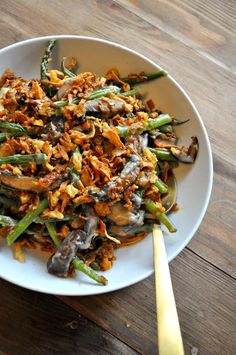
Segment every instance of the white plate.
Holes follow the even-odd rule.
[[[196,135],[199,140],[200,149],[196,162],[192,165],[181,165],[176,171],[178,186],[178,203],[181,207],[180,212],[172,214],[171,218],[177,227],[177,233],[171,235],[166,232],[165,243],[169,262],[176,257],[187,244],[196,232],[202,220],[207,208],[211,192],[213,171],[211,150],[209,140],[201,118],[194,105],[188,96],[180,86],[172,77],[168,76],[141,86],[143,93],[148,93],[148,97],[153,99],[159,109],[182,119],[190,118],[190,122],[178,127],[177,133],[181,138],[181,142],[188,144],[191,136]],[[11,250],[5,245],[5,241],[1,238],[0,245],[0,277],[13,283],[29,289],[52,294],[69,295],[89,295],[103,293],[116,290],[134,284],[153,274],[153,257],[151,235],[136,245],[120,249],[116,253],[117,260],[112,269],[103,274],[110,280],[107,286],[99,286],[78,271],[73,279],[60,279],[48,274],[46,268],[46,261],[49,254],[27,251],[25,264],[21,264],[12,258]],[[142,71],[151,72],[156,70],[160,67],[150,60],[134,51],[120,45],[107,41],[89,37],[69,36],[52,36],[32,39],[14,44],[0,51],[0,65],[1,71],[8,67],[12,69],[16,74],[28,79],[39,76],[40,61],[48,40],[55,37],[58,41],[53,54],[53,65],[59,66],[60,61],[63,56],[73,56],[79,59],[79,71],[90,71],[103,76],[110,67],[118,67],[122,75]]]

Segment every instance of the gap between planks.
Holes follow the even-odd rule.
[[[219,271],[230,277],[232,280],[236,280],[236,278],[232,275],[226,271],[222,269],[218,266],[214,264],[209,260],[205,258],[196,251],[193,249],[187,246],[184,248],[189,251],[198,257],[202,260],[210,265]]]
[[[233,314],[235,295],[234,280],[229,279],[225,273],[206,262],[190,251],[185,249],[175,260],[171,266],[172,279],[185,347],[186,354],[190,354],[191,348],[198,347],[200,353],[229,355],[236,344],[233,336],[235,320]],[[81,314],[94,322],[140,353],[152,355],[156,353],[156,330],[154,277],[122,290],[97,296],[83,297],[58,297],[64,302]],[[127,328],[126,324],[127,320],[131,326]],[[223,328],[219,328],[219,323]]]
[[[113,335],[106,331],[101,327],[80,314],[80,313],[53,296],[34,292],[11,284],[4,280],[0,280],[1,286],[1,300],[0,309],[1,313],[0,334],[0,354],[24,354],[24,350],[27,349],[27,354],[51,354],[55,353],[62,354],[77,354],[81,352],[83,354],[94,354],[95,346],[98,354],[116,354],[135,355],[137,352]],[[14,338],[10,336],[11,331],[15,334]],[[14,317],[14,323],[11,322]],[[11,315],[14,315],[12,319]]]

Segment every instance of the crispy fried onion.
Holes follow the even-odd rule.
[[[111,144],[112,144],[116,147],[120,149],[124,149],[125,147],[120,138],[116,130],[112,129],[105,121],[102,126],[102,135],[109,140]]]
[[[89,139],[94,137],[95,133],[95,126],[93,122],[91,122],[91,132],[88,134],[86,134],[74,129],[70,130],[70,133],[69,131],[72,140],[78,145],[83,143],[84,142],[89,140]]]
[[[98,234],[103,235],[110,240],[116,243],[117,244],[121,244],[120,240],[119,240],[116,238],[109,235],[107,231],[105,223],[101,220],[99,220],[100,227],[97,231]]]

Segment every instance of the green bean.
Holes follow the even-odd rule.
[[[61,71],[66,75],[72,78],[76,77],[76,73],[75,75],[73,72],[66,68],[65,63],[66,57],[64,57],[61,63]]]
[[[184,120],[174,119],[173,121],[173,125],[181,125],[188,122],[189,121],[191,120],[189,119]]]
[[[144,187],[143,189],[139,189],[136,193],[140,198],[143,198],[145,191]]]
[[[116,86],[107,86],[107,87],[100,89],[94,91],[88,98],[88,100],[91,100],[103,97],[108,95],[112,93],[116,94],[120,92],[120,88]]]
[[[72,104],[78,104],[79,100],[80,99],[76,97],[72,99]]]
[[[77,188],[79,186],[77,185],[80,180],[80,174],[73,168],[72,168],[69,175],[70,177],[70,179],[73,185]]]
[[[154,184],[159,190],[161,194],[166,194],[168,192],[168,188],[166,184],[164,184],[161,180],[157,180]]]
[[[124,92],[122,92],[118,95],[121,96],[126,96],[124,97],[132,96],[139,93],[141,91],[138,89],[134,89]]]
[[[41,200],[37,208],[33,210],[28,212],[16,225],[14,229],[9,233],[6,239],[9,246],[24,232],[35,219],[38,215],[42,213],[44,209],[48,206],[48,200],[46,199],[42,200]]]
[[[11,136],[15,137],[22,136],[22,133],[17,132],[16,134],[16,132],[14,133],[4,132],[0,132],[0,142],[2,142],[6,140],[8,138],[13,137]]]
[[[118,133],[120,137],[125,137],[130,134],[130,130],[131,131],[129,126],[118,126],[117,129],[118,129]]]
[[[174,233],[177,231],[177,230],[173,224],[170,220],[165,213],[160,213],[158,217],[160,222],[164,225],[166,226],[169,231],[169,232]]]
[[[11,227],[16,225],[17,221],[14,219],[8,216],[0,215],[0,225],[5,226],[11,226]]]
[[[149,120],[146,124],[145,131],[146,131],[158,128],[171,122],[172,122],[172,118],[167,114],[163,114],[159,116],[157,117],[159,118]]]
[[[134,85],[149,81],[162,77],[167,75],[167,72],[163,70],[159,70],[159,71],[151,73],[145,73],[132,77],[124,77],[120,79],[125,82],[131,84],[129,85]]]
[[[55,87],[51,86],[47,86],[46,89],[46,93],[49,98],[51,98],[56,95],[56,94],[58,91],[59,90]],[[59,113],[55,114],[57,115],[61,114]]]
[[[0,142],[5,141],[8,137],[12,136],[10,134],[5,132],[1,132],[0,135]]]
[[[145,201],[145,206],[148,211],[154,215],[156,215],[156,213],[160,212],[160,210],[156,203],[153,201],[149,199]]]
[[[28,135],[28,131],[19,124],[17,124],[9,122],[0,122],[0,129],[3,128],[7,130],[8,132],[9,133],[23,135]]]
[[[169,232],[173,233],[176,232],[176,229],[172,222],[169,219],[165,213],[161,212],[160,211],[158,207],[153,200],[149,200],[145,202],[145,205],[146,209],[156,217],[156,219],[166,226],[168,228]]]
[[[72,262],[73,262],[74,267],[84,273],[92,279],[101,284],[106,285],[107,285],[107,280],[104,276],[100,275],[97,274],[92,268],[85,264],[82,260],[77,257],[75,257]]]
[[[170,125],[167,124],[162,126],[158,129],[163,133],[172,133],[174,132],[173,127],[174,126]]]
[[[35,223],[44,224],[47,222],[51,223],[58,222],[70,221],[74,220],[78,218],[79,217],[74,215],[72,216],[68,215],[64,215],[64,217],[60,219],[55,218],[51,218],[47,219],[48,218],[43,218],[37,217],[34,221]]]
[[[49,60],[51,57],[53,48],[54,48],[56,41],[53,39],[48,42],[48,46],[46,47],[45,52],[42,59],[41,64],[41,80],[47,80],[47,75],[46,75],[48,68],[48,64]]]
[[[61,244],[61,240],[58,238],[55,226],[55,224],[50,222],[46,222],[45,224],[49,234],[55,245],[58,246]]]
[[[162,160],[171,161],[177,162],[178,160],[174,158],[172,154],[170,153],[172,152],[157,149],[148,147],[149,150],[156,155],[158,159]]]
[[[156,169],[156,175],[159,176],[161,172],[160,166],[159,166],[157,162]]]
[[[98,263],[95,261],[93,261],[90,265],[91,268],[96,271],[100,271],[100,267]]]
[[[45,163],[47,158],[46,154],[42,153],[38,153],[40,154],[32,154],[22,155],[18,154],[10,156],[2,157],[0,159],[0,164],[6,164],[4,163],[15,164],[27,164],[31,161],[33,161],[38,165],[40,165]]]
[[[60,101],[55,101],[53,104],[57,107],[63,107],[68,105],[68,100],[62,100]],[[80,99],[76,97],[72,99],[72,104],[78,104],[79,100]]]
[[[154,119],[149,119],[149,120],[146,124],[145,128],[137,132],[141,133],[145,131],[149,131],[153,129],[155,129],[162,126],[162,125],[166,125],[168,123],[172,122],[172,118],[167,114],[162,114],[164,115],[160,115],[158,118]],[[121,137],[125,137],[126,136],[132,132],[132,127],[126,126],[117,126],[118,132]]]
[[[62,100],[60,101],[56,101],[52,104],[54,104],[54,106],[59,107],[63,107],[67,105],[68,103],[68,101],[66,100]]]
[[[108,94],[112,93],[116,94],[120,92],[120,88],[115,86],[107,86],[109,87],[98,90],[94,91],[88,98],[88,100],[96,99],[97,98],[101,98],[108,95]],[[120,93],[119,96],[131,96],[136,94],[140,92],[139,91],[138,89],[134,89],[129,91]],[[67,105],[68,105],[68,100],[63,100],[59,101],[55,101],[53,104],[57,107],[63,107]],[[79,100],[76,96],[75,98],[72,99],[72,103],[74,104],[78,104]]]
[[[109,86],[107,87],[102,89],[96,90],[89,96],[87,100],[91,100],[109,95],[110,93],[114,93],[115,94],[119,92],[120,92],[120,88],[116,86]],[[68,100],[63,100],[59,101],[55,101],[53,104],[57,107],[63,107],[67,105],[68,105]],[[78,104],[79,100],[80,99],[76,97],[72,99],[72,103],[74,104]]]
[[[72,262],[75,268],[86,274],[88,276],[97,282],[101,284],[106,285],[107,283],[107,279],[103,276],[97,274],[92,268],[87,265],[81,260],[80,260],[76,255],[72,261]],[[56,229],[54,224],[49,222],[47,222],[45,223],[50,236],[56,246],[58,246],[61,244],[61,240],[57,237]]]

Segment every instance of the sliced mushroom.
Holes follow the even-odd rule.
[[[119,236],[124,237],[131,234],[133,235],[137,233],[137,230],[143,225],[145,212],[142,210],[137,214],[135,215],[131,213],[133,215],[131,216],[127,216],[130,217],[129,221],[131,222],[130,223],[123,225],[116,224],[112,224],[109,229],[109,233],[110,232],[115,235]],[[120,222],[119,218],[116,218],[115,220]],[[126,223],[128,220],[128,219],[126,219]]]
[[[142,153],[148,146],[148,133],[143,133],[145,134],[140,135],[141,149],[140,149]]]
[[[137,194],[132,194],[131,199],[133,203],[132,205],[132,209],[128,211],[121,202],[114,204],[111,208],[111,213],[106,217],[111,224],[109,230],[113,234],[122,237],[132,234],[132,235],[136,233],[136,230],[142,226],[144,222],[144,218],[145,212],[142,210],[140,210],[142,200]]]
[[[126,237],[131,235],[135,235],[137,233],[136,231],[138,227],[139,226],[133,225],[127,225],[123,226],[115,225],[111,225],[109,229],[109,233],[111,232],[112,235],[119,237]]]
[[[175,147],[171,148],[171,152],[175,158],[176,157],[181,162],[190,164],[194,162],[196,158],[199,148],[198,140],[197,137],[192,137],[192,141],[191,145],[187,148],[185,147],[181,147],[177,148]]]
[[[59,139],[61,135],[64,131],[64,125],[65,121],[66,121],[64,117],[60,116],[55,116],[51,121],[47,123],[43,129],[41,134],[43,139],[49,139],[53,141],[54,143]]]
[[[177,192],[177,185],[175,177],[173,173],[174,172],[172,172],[168,174],[168,178],[166,182],[166,184],[168,187],[168,191],[161,200],[162,205],[165,209],[166,210],[165,212],[166,214],[170,211],[174,204],[176,200]]]
[[[154,142],[155,146],[158,147],[167,147],[167,148],[177,144],[177,137],[175,135],[168,133],[164,134],[162,134],[157,137]]]
[[[141,135],[130,136],[126,138],[126,142],[131,146],[132,146],[135,151],[139,152],[143,152],[143,150],[147,148],[148,144],[148,133],[145,133]]]
[[[32,177],[22,176],[17,176],[7,172],[1,171],[0,172],[0,183],[4,185],[13,189],[20,190],[36,192],[43,192],[45,188],[41,188],[38,186],[39,182],[38,179]]]
[[[20,175],[21,176],[14,175],[11,173],[6,171],[0,170],[0,185],[5,185],[5,186],[15,190],[27,191],[32,192],[40,193],[45,192],[49,190],[53,190],[59,186],[62,182],[62,177],[59,173],[55,172],[56,173],[53,172],[49,174],[44,177],[40,178],[24,176]]]
[[[136,155],[132,154],[131,156],[130,154],[130,159],[129,161],[125,166],[123,170],[121,171],[120,178],[121,179],[123,184],[128,186],[124,186],[127,187],[133,183],[136,179],[140,171],[140,158]]]
[[[57,92],[56,97],[57,100],[60,100],[68,90],[72,87],[74,79],[72,78],[68,78],[59,89]]]
[[[117,203],[110,207],[111,211],[111,213],[106,217],[113,223],[117,225],[126,226],[130,225],[128,226],[141,225],[143,222],[143,215],[140,210],[139,213],[134,213],[123,206],[122,203]]]
[[[85,212],[89,218],[85,224],[84,231],[81,230],[73,231],[63,240],[62,244],[58,247],[56,252],[49,258],[47,265],[48,272],[60,277],[63,277],[67,275],[71,262],[76,255],[78,249],[84,250],[89,248],[92,240],[97,234],[96,231],[98,224],[98,218],[90,213],[90,211]]]
[[[85,102],[84,107],[86,111],[87,115],[97,113],[102,113],[108,115],[117,113],[124,110],[124,105],[125,107],[126,102],[120,99],[111,99],[105,98],[107,99],[101,98],[103,99],[98,98],[98,99],[89,100]]]
[[[142,200],[141,196],[137,195],[138,194],[133,193],[130,198],[130,199],[132,203],[132,212],[134,213],[138,213],[141,207],[142,201]]]
[[[85,224],[84,229],[86,234],[86,238],[84,239],[83,243],[80,244],[79,249],[88,249],[93,239],[97,234],[96,232],[98,225],[98,221],[99,221],[97,216],[93,215],[89,212],[87,212],[88,219],[86,223]]]
[[[47,263],[47,268],[48,272],[59,277],[63,277],[67,276],[70,265],[72,261],[76,254],[79,247],[84,241],[86,237],[86,233],[84,231],[80,230],[75,230],[77,231],[72,231],[63,241],[59,246],[56,251],[49,259]]]
[[[107,184],[101,190],[97,191],[93,191],[92,188],[89,192],[89,195],[94,198],[95,201],[100,202],[98,201],[103,201],[109,199],[109,194],[113,191],[118,191],[123,190],[123,191],[134,182],[137,178],[140,172],[140,158],[133,154],[131,155],[130,156],[130,161],[126,164],[124,168],[121,172],[119,177],[113,180],[112,180]]]

